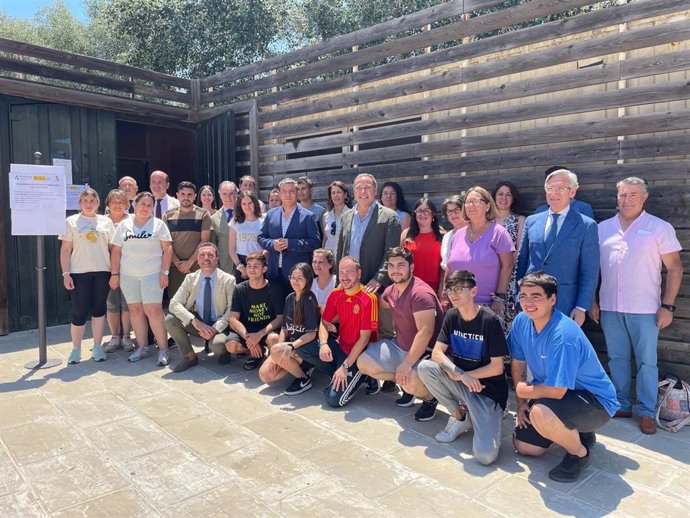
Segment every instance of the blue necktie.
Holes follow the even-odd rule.
[[[229,223],[232,218],[233,214],[233,210],[231,209],[226,209],[226,217]]]
[[[203,299],[203,313],[202,317],[204,322],[208,325],[212,325],[211,319],[212,299],[211,286],[210,282],[211,278],[209,277],[205,277],[205,281]]]
[[[549,232],[545,239],[544,243],[546,251],[549,252],[555,241],[557,234],[557,221],[560,215],[559,213],[553,213],[552,216],[552,222],[550,227]]]

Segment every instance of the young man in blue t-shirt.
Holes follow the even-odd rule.
[[[563,461],[549,472],[550,479],[562,482],[574,482],[591,462],[591,449],[596,440],[594,430],[604,425],[619,408],[614,387],[600,363],[592,346],[576,322],[555,308],[558,283],[554,277],[539,271],[526,275],[520,282],[520,303],[523,310],[513,322],[508,339],[512,356],[511,372],[514,381],[518,407],[513,442],[518,454],[539,456],[544,454],[554,442],[566,450]],[[528,383],[525,376],[527,366],[534,378]]]

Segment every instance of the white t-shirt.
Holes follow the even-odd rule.
[[[345,207],[341,214],[337,216],[332,210],[323,214],[323,232],[326,238],[323,247],[332,250],[336,255],[338,246],[341,222],[341,219],[344,214],[351,209]]]
[[[450,249],[452,244],[454,235],[458,229],[452,229],[445,234],[442,239],[441,250],[441,267],[443,270],[447,270],[447,265],[450,253]]]
[[[111,244],[122,247],[122,253],[119,273],[135,277],[143,277],[160,272],[162,264],[162,254],[161,241],[172,241],[171,235],[167,226],[162,220],[154,217],[149,219],[143,227],[135,227],[134,218],[123,220],[118,227]]]
[[[261,217],[251,221],[246,220],[242,223],[238,223],[233,219],[228,223],[229,227],[235,230],[236,234],[236,254],[246,256],[252,253],[259,252],[263,250],[258,243],[258,235],[260,234],[264,219],[265,218]]]
[[[332,275],[330,281],[325,289],[321,290],[319,287],[317,278],[314,278],[311,289],[317,299],[319,306],[323,311],[328,297],[335,287],[336,283],[336,276]]]
[[[93,217],[86,217],[79,213],[66,218],[66,234],[62,235],[57,239],[72,242],[72,253],[70,259],[70,273],[104,272],[110,272],[110,258],[108,246],[115,232],[112,221],[106,216],[100,215]]]

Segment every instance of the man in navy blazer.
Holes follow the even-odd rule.
[[[573,198],[576,194],[576,188],[570,201],[570,207],[577,212],[594,220],[594,215],[592,207],[589,203]],[[567,169],[565,166],[552,166],[545,171],[545,178],[549,176],[553,172],[558,170]],[[544,204],[535,209],[535,214],[548,211],[550,205]]]
[[[548,211],[529,216],[526,220],[517,263],[516,277],[518,281],[527,274],[541,270],[555,277],[558,281],[556,308],[572,318],[581,326],[585,319],[585,313],[591,308],[598,280],[599,254],[597,225],[594,220],[577,212],[569,203],[578,188],[577,176],[567,169],[559,169],[549,174],[545,182],[546,196],[549,207]]]
[[[284,178],[278,184],[282,206],[269,210],[266,215],[258,239],[259,245],[268,252],[268,270],[266,276],[269,280],[277,280],[283,288],[285,295],[293,291],[288,279],[290,271],[295,264],[302,262],[310,264],[312,251],[320,246],[321,238],[314,214],[307,210],[300,207],[297,203],[297,182],[291,178]]]

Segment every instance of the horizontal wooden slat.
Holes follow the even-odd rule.
[[[128,65],[121,64],[110,61],[62,51],[7,39],[0,37],[0,51],[39,58],[59,63],[69,64],[76,67],[97,70],[122,76],[135,78],[176,87],[191,89],[190,80],[181,78]]]
[[[301,99],[406,74],[412,73],[493,53],[522,47],[556,38],[646,18],[675,12],[684,8],[686,3],[682,0],[668,0],[661,2],[654,0],[644,0],[635,3],[604,9],[562,20],[539,25],[452,47],[402,61],[395,62],[369,69],[361,70],[336,79],[309,84],[262,95],[259,102],[264,106]],[[515,72],[562,63],[557,56],[540,64],[533,61],[541,56],[547,57],[546,51],[532,52],[533,60],[519,68],[515,65]],[[647,41],[656,32],[653,27],[647,33],[639,31],[638,35],[646,40],[638,44],[634,43],[627,50],[628,40],[623,41],[616,52],[639,48],[652,44]],[[580,56],[571,51],[569,58],[573,60],[602,55],[591,48],[586,48]],[[444,72],[449,75],[453,74],[457,77],[456,84],[471,81],[463,78],[463,68]],[[562,50],[566,52],[577,43],[561,45]],[[486,70],[482,69],[476,73],[487,74]],[[680,34],[677,41],[685,38]],[[610,45],[610,40],[602,40]]]
[[[434,6],[427,9],[352,32],[347,34],[334,37],[326,41],[256,63],[227,71],[202,79],[201,84],[202,88],[214,87],[235,80],[250,77],[284,67],[298,62],[310,60],[341,49],[349,48],[405,31],[418,28],[444,19],[482,8],[490,7],[500,4],[504,0],[493,0],[473,1],[453,0],[441,6]]]

